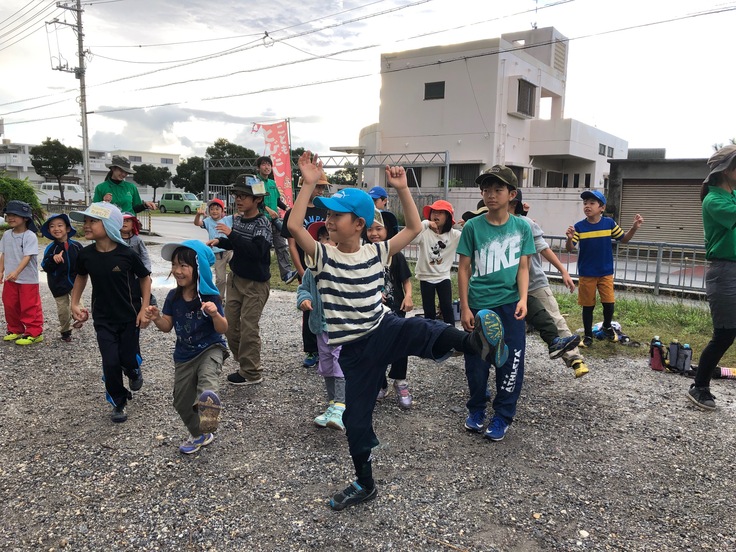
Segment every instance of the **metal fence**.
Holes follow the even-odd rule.
[[[650,291],[655,295],[662,293],[683,293],[699,295],[705,295],[705,274],[707,267],[704,246],[686,244],[632,241],[626,244],[614,243],[614,278],[617,285],[624,285]],[[544,238],[573,278],[578,277],[577,266],[577,252],[568,253],[565,249],[566,237],[551,235]],[[541,259],[546,274],[554,278],[559,277],[559,273],[547,260]],[[418,250],[417,246],[408,246],[403,252],[408,260],[417,260]],[[455,267],[458,260],[456,256]]]

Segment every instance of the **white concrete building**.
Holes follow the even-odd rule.
[[[569,223],[580,218],[579,189],[604,187],[608,176],[610,158],[626,158],[628,146],[626,141],[580,122],[563,118],[569,41],[553,27],[505,34],[498,38],[460,44],[438,46],[381,55],[382,84],[379,123],[361,129],[360,144],[367,153],[449,152],[449,183],[457,212],[474,207],[479,194],[461,188],[473,187],[475,177],[493,164],[505,164],[513,169],[522,187],[553,188],[563,210],[532,208],[535,218],[543,211],[555,212],[554,218],[565,222],[542,221],[548,233],[563,232]],[[423,191],[444,186],[444,167],[425,167],[414,170]],[[368,186],[382,182],[384,178],[379,169],[367,169],[364,174]],[[540,197],[535,193],[524,193],[525,198]]]

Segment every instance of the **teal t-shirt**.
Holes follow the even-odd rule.
[[[518,218],[511,215],[505,224],[498,226],[493,225],[482,215],[468,221],[464,226],[457,250],[458,254],[469,257],[471,261],[471,274],[468,293],[468,302],[471,309],[493,308],[517,302],[519,297],[516,279],[521,256],[534,255],[535,247],[530,226]]]

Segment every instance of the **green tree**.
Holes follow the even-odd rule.
[[[204,158],[197,156],[193,156],[181,162],[176,169],[176,175],[172,177],[172,182],[176,187],[185,189],[185,191],[197,194],[202,192],[204,189],[205,176],[204,171]]]
[[[56,139],[53,140],[48,137],[41,145],[30,148],[31,162],[36,173],[46,178],[54,177],[59,185],[60,200],[65,202],[64,189],[62,183],[62,178],[71,172],[72,169],[83,162],[83,156],[81,150],[71,147],[66,146]]]
[[[724,143],[716,143],[712,145],[712,148],[716,151],[717,151],[724,147]],[[736,145],[736,138],[731,138],[729,139],[730,145]]]
[[[24,201],[30,205],[35,219],[37,223],[43,220],[43,210],[32,184],[26,180],[21,180],[9,177],[7,174],[0,172],[0,214],[9,201],[14,200]]]
[[[172,176],[168,168],[166,167],[156,167],[150,164],[141,164],[133,167],[136,172],[134,176],[135,182],[143,186],[148,186],[154,188],[153,200],[155,203],[156,199],[156,190],[160,187],[164,187],[171,178]]]
[[[213,146],[208,147],[206,151],[208,158],[215,160],[248,160],[253,164],[258,156],[253,150],[247,148],[230,142],[227,139],[221,138],[216,140]],[[257,169],[245,169],[241,168],[229,169],[215,169],[210,168],[209,175],[209,183],[215,185],[229,185],[234,184],[238,175],[246,172],[251,173],[257,172]]]
[[[341,169],[337,171],[332,175],[328,177],[329,182],[334,185],[356,187],[358,180],[358,167],[348,162],[347,162],[344,169]]]

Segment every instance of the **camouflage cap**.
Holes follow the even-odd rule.
[[[497,180],[506,185],[516,189],[518,181],[513,171],[508,167],[501,165],[494,165],[494,166],[486,170],[477,177],[475,183],[481,187],[488,184],[493,179]]]

